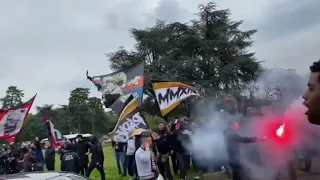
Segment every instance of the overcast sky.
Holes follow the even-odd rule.
[[[115,51],[121,45],[129,49],[133,47],[134,42],[127,30],[131,28],[142,28],[154,25],[156,19],[185,22],[195,17],[198,3],[207,3],[207,0],[93,0],[32,0],[24,1],[2,0],[0,4],[0,56],[1,60],[0,73],[0,95],[3,96],[8,85],[15,85],[24,90],[26,100],[38,93],[35,105],[52,104],[67,104],[70,91],[77,87],[88,87],[92,89],[92,96],[100,97],[100,95],[92,84],[86,80],[85,71],[89,70],[90,75],[97,75],[110,73],[109,64],[103,53]],[[258,59],[265,61],[264,66],[271,67],[294,68],[300,73],[307,73],[309,65],[320,57],[319,51],[320,39],[318,35],[320,31],[320,12],[318,8],[320,4],[320,0],[278,0],[274,1],[268,0],[217,0],[218,5],[222,8],[229,8],[232,12],[232,19],[237,20],[245,20],[242,29],[258,29],[254,45],[251,50],[255,52]]]

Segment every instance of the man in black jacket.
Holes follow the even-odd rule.
[[[176,153],[176,157],[178,162],[180,179],[186,179],[187,174],[188,162],[188,158],[190,158],[190,156],[188,156],[188,152],[186,150],[186,146],[189,140],[189,136],[191,132],[187,128],[187,124],[185,120],[187,118],[183,116],[180,116],[178,120],[175,124],[175,129],[173,132],[172,137],[174,142],[172,143],[174,152]]]
[[[51,142],[49,141],[45,141],[45,149],[46,147],[45,154],[45,160],[46,166],[49,172],[50,171],[54,171],[55,169],[55,149],[51,146]]]
[[[261,139],[256,137],[243,137],[237,134],[238,128],[239,130],[239,124],[236,122],[231,122],[230,125],[224,133],[226,143],[226,147],[227,151],[229,164],[232,169],[233,176],[233,180],[246,180],[250,179],[250,178],[246,171],[240,162],[240,143],[253,143],[259,140]],[[265,140],[267,138],[265,137],[260,140]]]
[[[176,150],[175,146],[177,142],[177,139],[174,133],[173,133],[175,130],[175,123],[173,122],[169,125],[170,129],[170,133],[171,139],[170,137],[171,145],[171,150],[172,148],[171,157],[171,162],[173,169],[174,174],[177,175],[178,173],[179,168],[178,161],[176,155],[175,148]]]
[[[171,135],[163,123],[160,123],[159,126],[158,138],[155,139],[155,144],[156,150],[155,154],[157,155],[157,164],[161,175],[166,179],[171,180],[173,179],[170,168],[169,158],[171,153],[172,153],[171,144]]]
[[[83,139],[82,135],[78,135],[76,139],[76,143],[77,142],[75,146],[76,147],[76,151],[79,157],[79,163],[80,171],[81,175],[86,175],[85,173],[87,172],[89,159],[88,158],[88,154],[90,147],[89,143],[85,141],[83,141]]]
[[[93,169],[95,168],[99,171],[101,176],[101,180],[105,180],[105,174],[103,165],[104,161],[104,157],[103,150],[101,143],[96,140],[98,139],[94,136],[93,135],[90,139],[91,143],[90,151],[91,153],[91,161],[89,165],[87,173],[87,177],[89,177]]]
[[[77,173],[78,175],[79,171],[79,158],[77,153],[72,151],[73,147],[73,145],[69,143],[66,143],[65,146],[65,152],[62,157],[61,160],[61,171],[65,171]]]

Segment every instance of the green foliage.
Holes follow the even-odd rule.
[[[6,93],[5,97],[1,98],[0,100],[2,103],[2,108],[8,108],[17,106],[23,104],[22,99],[24,96],[24,95],[23,91],[17,88],[17,86],[9,86],[7,90],[6,89]]]
[[[147,94],[152,96],[150,80],[172,80],[181,81],[196,86],[203,95],[218,95],[221,91],[226,92],[234,91],[240,93],[243,88],[243,84],[252,81],[258,76],[261,69],[260,62],[256,61],[254,54],[247,51],[253,42],[251,37],[256,33],[256,30],[241,31],[239,27],[244,21],[233,21],[229,18],[231,14],[229,10],[217,10],[215,3],[207,3],[209,4],[199,6],[198,18],[190,21],[190,23],[173,22],[168,24],[163,21],[157,21],[156,25],[150,28],[142,29],[131,29],[132,36],[136,41],[135,50],[130,52],[121,47],[118,51],[108,54],[109,61],[111,62],[111,68],[115,70],[126,68],[141,61],[145,61],[146,67],[146,85],[145,89]]]
[[[144,110],[154,115],[160,114],[152,110],[148,107],[154,107],[152,99],[153,95],[150,80],[163,80],[180,81],[195,86],[203,96],[219,96],[226,93],[239,95],[250,81],[254,81],[261,71],[261,65],[255,58],[253,53],[249,51],[253,41],[251,37],[256,33],[256,30],[241,31],[239,27],[244,21],[234,21],[230,19],[231,11],[217,9],[215,3],[209,3],[205,5],[199,5],[199,11],[196,18],[186,23],[178,22],[168,23],[159,20],[153,27],[142,29],[131,29],[131,33],[136,42],[135,51],[129,51],[121,47],[118,51],[107,54],[113,70],[118,70],[127,68],[142,61],[145,61],[145,76],[146,74],[145,93],[152,98],[145,101]]]

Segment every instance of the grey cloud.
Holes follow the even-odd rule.
[[[307,0],[303,1],[297,0],[291,0],[280,4],[276,4],[275,6],[271,7],[265,16],[265,18],[261,20],[258,26],[259,35],[257,36],[261,37],[261,40],[268,40],[268,41],[279,38],[284,38],[298,32],[304,31],[315,25],[320,24],[320,13],[319,9],[320,5],[320,0]]]
[[[158,5],[158,6],[155,11],[155,17],[161,20],[166,20],[175,21],[179,20],[180,12],[180,4],[176,1],[178,0],[162,0]]]
[[[2,86],[17,85],[26,90],[26,97],[31,96],[36,92],[40,93],[35,105],[49,103],[62,104],[67,102],[70,90],[82,86],[90,88],[93,94],[100,97],[96,89],[85,77],[85,70],[89,70],[90,75],[96,75],[110,73],[109,64],[103,53],[115,51],[121,44],[129,49],[133,47],[134,41],[128,32],[129,28],[143,28],[153,26],[158,18],[170,22],[177,21],[186,22],[195,17],[198,3],[206,3],[210,0],[162,0],[158,1],[142,0],[121,0],[113,1],[97,0],[90,2],[86,0],[64,1],[66,0],[45,1],[39,0],[17,1],[3,0],[0,5],[0,56],[3,65],[0,70],[0,81]],[[268,66],[292,67],[301,68],[301,59],[317,59],[318,35],[319,29],[310,26],[318,22],[315,8],[319,6],[319,2],[312,0],[299,1],[295,0],[286,0],[287,4],[282,4],[266,0],[255,1],[251,0],[242,1],[234,0],[221,0],[217,3],[223,8],[230,8],[233,15],[232,19],[245,21],[244,28],[258,28],[257,39],[252,50],[257,52],[257,59],[266,61]],[[301,69],[307,69],[307,65]]]
[[[61,82],[63,83],[59,84],[59,90],[69,92],[74,89],[78,87],[82,87],[91,89],[91,91],[97,91],[97,89],[94,85],[93,83],[86,79],[85,74],[82,76],[77,76],[73,78],[72,79],[72,80],[65,82]]]
[[[190,20],[188,15],[192,14],[191,12],[182,7],[180,3],[176,0],[161,0],[157,5],[154,11],[147,11],[142,5],[142,7],[138,5],[138,8],[129,8],[127,7],[137,6],[138,2],[135,2],[134,5],[126,1],[122,1],[117,4],[112,11],[106,14],[106,19],[108,26],[112,29],[124,30],[128,30],[132,28],[143,28],[152,26],[156,23],[156,19],[163,20],[170,22],[179,21],[185,22],[184,21]]]

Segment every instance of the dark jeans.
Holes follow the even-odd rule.
[[[187,175],[187,156],[183,153],[176,153],[177,160],[179,165],[179,169],[180,179],[185,179]]]
[[[53,161],[47,161],[46,164],[47,170],[50,171],[54,171],[55,169],[55,161],[51,162]]]
[[[98,166],[96,162],[92,162],[92,160],[89,165],[88,170],[86,176],[89,177],[92,171],[92,170],[96,168],[100,173],[101,177],[101,180],[105,180],[105,174],[103,164],[103,160]]]
[[[238,164],[230,164],[230,166],[232,170],[232,176],[233,178],[231,179],[236,180],[249,180],[250,178],[247,173],[245,169],[244,169],[242,165]]]
[[[32,171],[44,171],[44,163],[40,162],[37,162],[33,164],[32,167]]]
[[[174,173],[177,174],[178,173],[178,169],[179,169],[178,163],[175,151],[171,156],[171,161]]]
[[[159,172],[163,177],[164,179],[169,180],[173,180],[172,174],[171,173],[169,159],[168,159],[164,162],[158,161],[157,165],[159,170]]]
[[[119,175],[124,175],[126,174],[125,163],[125,156],[124,152],[115,152],[115,156],[118,170]]]
[[[297,180],[297,177],[295,169],[293,162],[294,161],[288,161],[285,166],[286,172],[287,170],[288,178],[286,179],[293,180]],[[276,175],[275,180],[280,180],[281,178],[281,174],[279,170],[278,173]]]
[[[205,160],[195,159],[191,160],[193,161],[195,169],[197,173],[206,173],[208,168],[207,164]]]
[[[133,177],[135,174],[135,156],[134,154],[132,155],[126,155],[126,162],[129,176]]]
[[[88,170],[88,166],[86,165],[84,165],[84,166],[80,168],[80,174],[84,176],[85,176]]]

